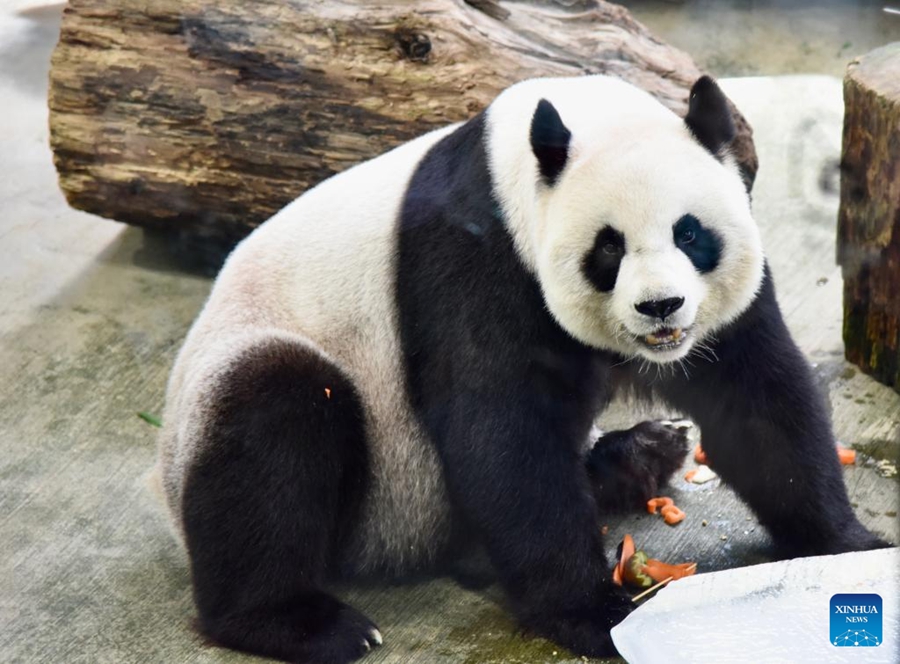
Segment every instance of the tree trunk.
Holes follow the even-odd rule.
[[[687,91],[700,72],[689,56],[657,40],[622,7],[597,0],[553,0],[498,3],[494,0],[380,0],[275,0],[248,2],[205,0],[69,0],[50,76],[51,141],[63,191],[73,207],[133,224],[183,233],[230,245],[306,189],[333,174],[432,129],[473,116],[511,83],[534,76],[610,73],[643,87],[676,112],[685,113]],[[757,166],[750,128],[740,115],[734,151],[751,182]]]
[[[844,337],[847,359],[880,381],[900,391],[900,43],[894,43],[871,52],[850,64],[844,83],[845,114],[843,136],[842,174],[838,232],[838,258],[844,278]]]

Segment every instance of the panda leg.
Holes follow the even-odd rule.
[[[643,507],[650,498],[658,496],[661,489],[681,466],[688,452],[688,432],[693,424],[684,420],[677,421],[645,421],[627,430],[609,432],[601,436],[587,456],[588,473],[597,503],[601,510],[623,511]]]
[[[654,386],[663,398],[676,409],[689,415],[701,427],[704,449],[715,471],[751,508],[768,531],[782,556],[820,555],[885,547],[888,543],[863,528],[850,504],[837,454],[826,401],[818,389],[808,361],[793,342],[779,311],[771,278],[767,268],[761,291],[750,308],[709,346],[706,353],[695,355],[689,377],[675,374]]]
[[[358,513],[368,473],[361,404],[352,384],[334,364],[299,342],[271,340],[252,348],[215,388],[210,420],[201,445],[203,451],[186,476],[183,504],[183,520],[201,631],[215,643],[254,654],[297,662],[351,662],[382,641],[376,626],[361,613],[319,589],[321,583]]]

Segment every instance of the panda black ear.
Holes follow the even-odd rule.
[[[703,76],[694,83],[691,90],[689,100],[689,109],[684,122],[698,141],[714,155],[718,154],[721,148],[732,141],[736,133],[727,98],[713,79],[708,76]]]
[[[563,123],[555,107],[545,99],[540,99],[532,119],[530,131],[530,141],[533,152],[537,159],[541,175],[547,184],[553,185],[564,168],[567,162],[571,133]]]

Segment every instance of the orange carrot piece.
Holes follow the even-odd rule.
[[[687,472],[684,477],[685,481],[690,482],[696,474],[697,473],[697,469],[692,469]]]
[[[679,564],[670,564],[654,559],[649,559],[642,568],[642,572],[658,583],[668,578],[678,579],[693,575],[696,570],[697,564],[691,562]]]
[[[674,501],[668,497],[658,497],[650,499],[647,503],[647,509],[648,513],[652,514],[656,514],[658,508],[663,507],[670,506],[674,505]]]
[[[700,444],[695,447],[693,455],[695,461],[699,464],[709,465],[706,454],[702,448]]]
[[[618,585],[622,585],[622,580],[624,577],[624,572],[626,563],[635,553],[636,549],[633,538],[630,534],[625,534],[621,546],[621,552],[618,563],[613,570],[613,582]]]
[[[674,525],[684,520],[686,516],[685,512],[676,506],[674,505],[666,505],[660,510],[664,520],[669,525]]]
[[[856,451],[851,449],[838,446],[837,451],[840,462],[843,465],[854,465],[856,458]]]
[[[634,555],[636,548],[633,538],[630,534],[625,534],[623,538],[621,556],[620,554],[619,566],[623,568],[629,559]]]

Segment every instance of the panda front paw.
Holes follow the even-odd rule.
[[[888,548],[895,546],[885,540],[867,531],[852,541],[839,543],[837,549],[832,553],[839,553],[855,551],[867,551]]]
[[[646,504],[647,500],[657,495],[683,463],[689,448],[689,432],[693,425],[687,420],[661,420],[643,422],[627,430],[610,432],[601,437],[588,454],[587,467],[598,505],[604,509],[617,511],[638,508]]]
[[[857,522],[849,524],[838,533],[826,538],[799,539],[796,534],[799,529],[793,528],[789,534],[785,534],[784,529],[778,529],[771,533],[775,546],[775,557],[779,559],[788,559],[807,556],[832,555],[857,551],[868,551],[895,546],[867,530],[861,523]]]
[[[548,614],[539,612],[521,618],[522,626],[528,631],[548,639],[566,648],[578,656],[601,657],[619,656],[610,636],[610,630],[621,621],[635,608],[630,596],[620,588],[609,585],[598,600],[591,605]]]

